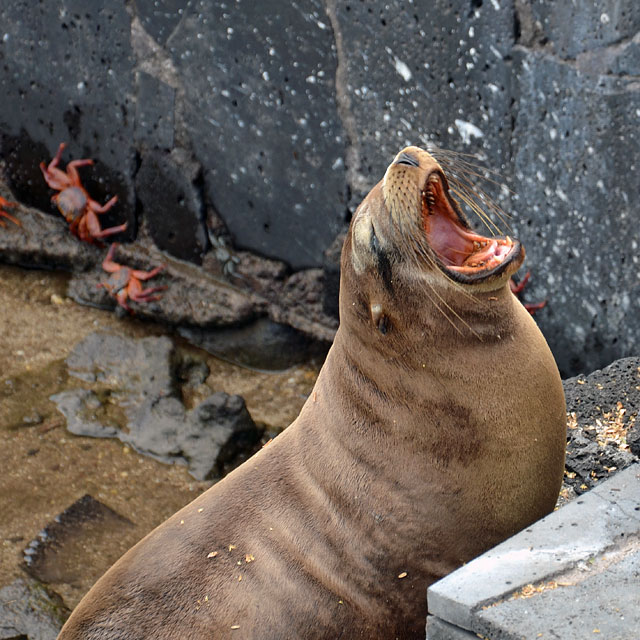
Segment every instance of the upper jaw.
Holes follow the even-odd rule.
[[[453,280],[465,284],[477,284],[497,279],[503,280],[517,271],[524,258],[524,250],[519,241],[506,236],[486,237],[472,231],[457,205],[450,196],[445,176],[438,168],[428,174],[421,191],[421,207],[422,225],[428,242],[436,258],[437,266]]]

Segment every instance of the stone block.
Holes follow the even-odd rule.
[[[518,100],[514,139],[525,141],[514,148],[514,187],[512,228],[526,247],[528,265],[534,274],[528,294],[534,299],[548,299],[548,306],[535,316],[553,351],[563,376],[600,369],[619,357],[635,354],[640,323],[640,303],[633,293],[640,257],[640,231],[637,225],[637,175],[640,168],[640,139],[637,126],[640,101],[640,87],[629,78],[585,73],[574,65],[539,52],[521,49],[516,53],[514,61],[518,84]]]
[[[517,639],[532,640],[554,633],[561,638],[590,638],[597,628],[606,638],[631,638],[640,624],[635,586],[640,558],[637,541],[640,530],[640,465],[636,464],[467,564],[430,587],[427,600],[430,614],[460,628],[498,640]],[[433,632],[428,640],[439,640],[449,637]]]
[[[200,2],[191,5],[166,45],[185,87],[185,119],[196,157],[205,169],[204,179],[208,197],[233,236],[236,246],[286,261],[294,269],[321,265],[323,253],[344,222],[346,186],[344,160],[345,138],[336,107],[335,87],[336,59],[331,26],[320,0],[307,0],[291,5],[271,0],[259,3],[242,0],[232,6]]]

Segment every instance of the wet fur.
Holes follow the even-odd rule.
[[[550,511],[555,503],[563,471],[565,420],[562,386],[553,358],[534,321],[507,288],[508,273],[488,290],[470,290],[466,296],[411,241],[411,208],[388,210],[382,183],[370,192],[354,218],[343,249],[340,303],[341,325],[315,387],[296,421],[268,446],[146,537],[120,560],[81,602],[60,635],[60,639],[226,639],[424,638],[427,585]],[[372,316],[372,305],[379,305],[386,320],[384,333]]]

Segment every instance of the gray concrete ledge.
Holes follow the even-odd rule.
[[[640,637],[640,465],[635,464],[586,494],[553,513],[431,586],[428,592],[429,621],[427,628],[427,640],[461,640],[469,635],[453,635],[452,627],[495,640],[521,640],[595,638],[603,640],[629,640]]]

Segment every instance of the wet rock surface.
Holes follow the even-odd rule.
[[[626,358],[615,362],[604,369],[594,372],[588,376],[580,376],[563,381],[568,413],[568,432],[565,483],[573,492],[579,494],[592,488],[600,481],[640,460],[640,450],[637,446],[640,424],[637,420],[640,403],[640,358]]]
[[[116,437],[141,452],[166,462],[179,462],[188,465],[190,473],[198,480],[218,478],[228,466],[238,462],[237,456],[249,453],[258,441],[259,433],[241,397],[218,392],[209,395],[189,409],[184,406],[176,377],[177,358],[172,341],[166,337],[153,337],[134,340],[106,334],[92,334],[78,344],[67,359],[70,374],[92,384],[93,388],[77,389],[56,394],[51,398],[67,419],[67,428],[76,435],[99,437]],[[188,385],[202,386],[209,370],[202,371],[203,362],[196,366],[195,377],[186,373],[182,362],[182,375]]]
[[[19,578],[11,584],[0,589],[0,640],[55,640],[68,614],[67,610],[59,597],[48,589],[34,580]]]
[[[55,590],[64,589],[67,599],[74,602],[80,599],[85,591],[119,558],[122,552],[118,545],[113,545],[113,539],[126,539],[133,526],[132,522],[104,504],[87,494],[68,507],[43,529],[34,540],[29,543],[24,552],[24,562],[27,572],[37,580],[50,586]]]

